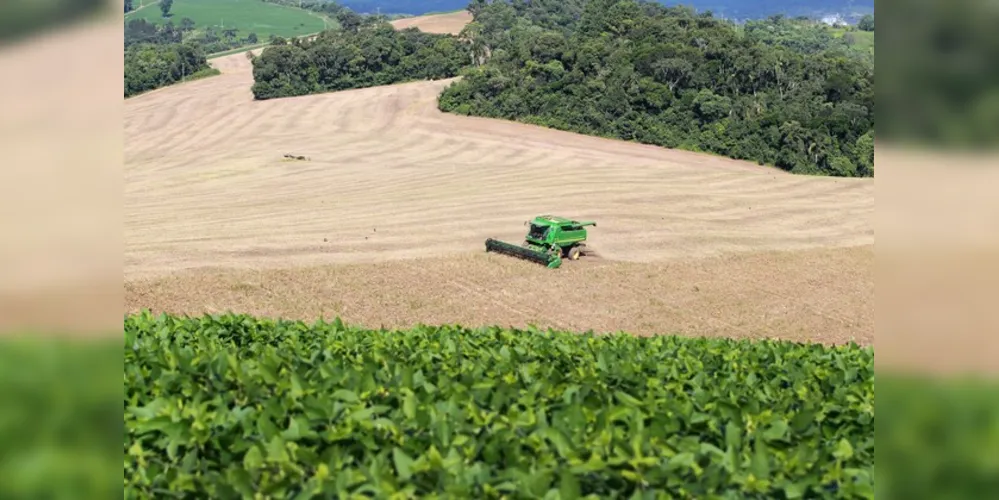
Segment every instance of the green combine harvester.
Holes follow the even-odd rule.
[[[525,223],[529,228],[524,243],[520,246],[490,238],[485,241],[486,250],[512,256],[539,263],[553,269],[560,267],[563,256],[573,260],[578,260],[587,237],[586,226],[596,226],[596,222],[588,221],[578,221],[550,215],[541,215]]]

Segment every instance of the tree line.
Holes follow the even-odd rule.
[[[140,18],[126,21],[124,27],[124,96],[128,97],[150,90],[189,79],[219,74],[207,64],[207,55],[259,43],[258,35],[252,31],[244,36],[237,28],[217,29],[211,26],[197,32],[195,22],[185,16],[176,26],[172,20],[159,25]],[[132,6],[126,3],[126,11]]]
[[[857,56],[808,30],[790,30],[775,37],[754,32],[761,24],[742,29],[730,22],[684,7],[668,7],[655,2],[627,0],[535,0],[531,2],[474,0],[468,5],[474,19],[461,34],[471,50],[472,68],[440,95],[439,108],[447,112],[515,120],[570,131],[723,155],[776,166],[791,172],[843,176],[873,176],[874,110],[873,60]]]
[[[218,29],[210,26],[199,31],[192,19],[184,17],[175,25],[172,19],[162,24],[155,24],[142,19],[127,20],[124,27],[125,64],[124,73],[126,97],[184,80],[218,73],[207,64],[207,54],[222,52],[263,42],[254,31],[244,35],[238,28]],[[373,25],[376,21],[385,19],[384,16],[362,16],[333,1],[307,1],[300,3],[296,0],[263,0],[273,3],[303,8],[335,17],[340,25],[356,32],[360,27]],[[271,34],[270,43],[284,46],[289,41]],[[161,1],[159,5],[165,18],[173,3]],[[127,0],[124,5],[126,13],[134,9],[134,3]]]
[[[207,53],[217,53],[261,42],[255,32],[249,32],[244,36],[238,28],[232,28],[218,29],[214,27],[208,27],[201,31],[195,31],[196,26],[194,21],[185,17],[176,26],[171,20],[159,26],[142,19],[131,19],[125,24],[124,35],[124,43],[126,48],[132,45],[145,43],[158,44],[168,44],[186,42],[192,42],[201,45]]]
[[[132,45],[125,50],[124,65],[124,96],[127,97],[188,79],[217,74],[218,71],[208,65],[203,47],[196,43],[186,42],[164,44],[144,43]]]
[[[389,23],[380,18],[372,16],[359,16],[357,24],[338,17],[342,25],[339,31],[325,31],[312,40],[295,39],[288,43],[278,39],[253,60],[253,95],[259,100],[389,84],[414,80],[454,77],[468,61],[468,51],[456,37],[449,35],[428,34],[415,29],[397,30]]]
[[[207,58],[208,51],[216,51],[223,47],[238,44],[235,40],[236,30],[226,30],[220,35],[209,29],[197,36],[188,36],[194,28],[194,22],[185,17],[176,28],[171,21],[159,26],[142,19],[131,19],[124,26],[124,96],[128,97],[188,79],[203,77],[219,73],[208,65]],[[251,37],[255,40],[256,35],[251,33]]]
[[[453,113],[510,119],[569,131],[718,154],[773,165],[792,172],[844,176],[873,176],[874,125],[873,58],[860,56],[816,24],[777,16],[741,26],[686,7],[670,7],[646,0],[472,0],[468,7],[474,19],[459,36],[422,33],[418,29],[396,30],[382,16],[360,15],[334,2],[306,2],[310,9],[324,9],[335,16],[341,29],[322,33],[313,40],[276,40],[253,61],[254,98],[269,99],[419,80],[466,76],[440,94],[439,109]],[[874,29],[872,18],[864,27]]]
[[[351,10],[332,0],[263,0],[264,2],[293,7],[334,16],[342,12]]]
[[[848,45],[817,23],[777,16],[739,26],[687,7],[670,7],[644,0],[472,0],[467,7],[474,19],[459,36],[425,34],[414,29],[396,31],[387,22],[340,8],[337,15],[343,29],[337,33],[324,33],[315,40],[275,44],[254,60],[254,94],[258,100],[417,80],[466,75],[440,95],[439,108],[447,112],[516,120],[575,132],[719,154],[776,166],[792,172],[844,176],[873,176],[874,127],[873,59],[850,51]]]

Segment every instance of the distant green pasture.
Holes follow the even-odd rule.
[[[874,32],[869,32],[857,30],[849,31],[841,28],[833,29],[833,35],[840,38],[848,34],[852,36],[853,40],[851,47],[853,49],[861,52],[873,54],[875,49],[875,41]]]
[[[197,30],[201,31],[210,27],[221,29],[236,28],[242,38],[253,31],[263,41],[268,39],[271,34],[287,38],[323,31],[325,24],[323,18],[318,14],[299,9],[256,0],[174,0],[169,18],[163,18],[158,4],[154,4],[152,0],[144,0],[145,7],[140,9],[138,0],[134,3],[138,10],[125,14],[125,21],[141,18],[159,25],[171,20],[175,26],[179,26],[182,18],[189,18],[194,21]]]

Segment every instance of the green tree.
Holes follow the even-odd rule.
[[[481,13],[485,9],[488,4],[486,0],[471,0],[465,9],[474,17]]]
[[[161,26],[158,26],[148,22],[144,19],[131,19],[125,24],[124,31],[124,44],[126,48],[132,45],[141,43],[164,44],[181,43],[182,33],[174,28],[172,23],[168,22]]]
[[[857,139],[855,148],[857,159],[859,175],[866,176],[873,176],[874,172],[875,149],[874,134],[873,130],[866,133]]]
[[[349,32],[356,32],[363,23],[363,18],[358,14],[350,10],[343,10],[336,15],[336,18],[342,29]]]
[[[453,77],[470,62],[471,49],[467,41],[452,35],[424,33],[415,28],[396,30],[387,21],[367,19],[363,29],[322,32],[314,41],[296,40],[290,44],[273,44],[253,61],[254,84],[252,90],[256,99],[265,99],[372,86],[421,79],[433,79]]]
[[[871,32],[875,31],[875,19],[873,14],[869,14],[862,17],[858,24],[858,29],[865,31]]]
[[[132,45],[124,51],[124,93],[126,97],[174,83],[201,71],[210,70],[203,47],[196,43],[153,44],[143,43]]]
[[[834,156],[829,162],[829,168],[834,175],[846,177],[852,177],[857,175],[857,168],[849,159],[843,156]]]
[[[169,17],[173,2],[173,0],[160,0],[159,5],[162,15],[162,17]]]

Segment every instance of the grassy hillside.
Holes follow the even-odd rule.
[[[266,40],[271,34],[283,37],[299,36],[323,30],[325,25],[323,18],[318,14],[295,8],[254,0],[175,0],[169,18],[163,18],[158,5],[149,5],[125,15],[125,21],[142,18],[151,23],[163,24],[169,21],[178,27],[182,19],[187,18],[192,20],[199,31],[210,27],[218,30],[234,28],[244,35],[251,32],[256,33],[259,39]]]
[[[845,28],[829,28],[833,31],[833,36],[841,39],[848,35],[847,42],[851,49],[864,53],[874,54],[875,48],[875,41],[874,32],[870,32],[858,30],[848,30]]]

